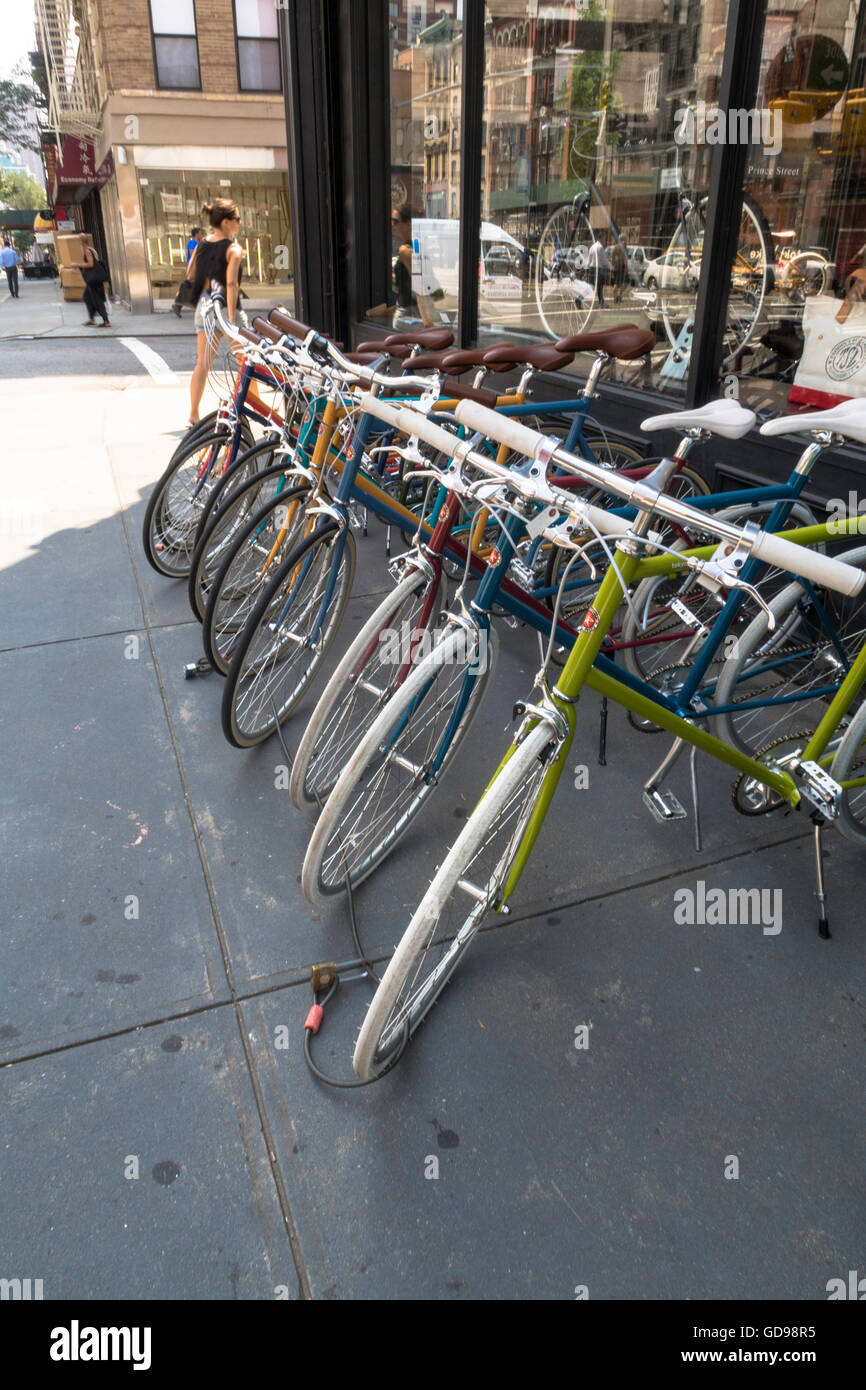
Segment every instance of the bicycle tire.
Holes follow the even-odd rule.
[[[273,455],[280,441],[279,436],[270,435],[247,447],[240,448],[232,467],[218,478],[213,489],[209,491],[198,521],[195,540],[196,547],[213,518],[215,512],[228,503],[235,490],[241,486],[255,473],[265,471],[273,460]]]
[[[540,761],[554,739],[549,727],[541,722],[533,728],[493,779],[433,878],[398,945],[369,1006],[354,1049],[353,1067],[360,1079],[372,1079],[387,1070],[404,1046],[404,1032],[411,1038],[426,1017],[474,937],[509,872],[531,811],[550,766]],[[494,864],[481,888],[486,900],[474,899],[467,915],[457,895],[472,897],[460,885],[467,882],[469,872],[483,880],[487,870],[478,875],[475,862],[497,833],[497,818],[505,841],[500,850],[498,841],[490,857]],[[431,965],[420,985],[415,982],[433,944],[444,953]],[[419,963],[411,982],[414,994],[401,1009],[400,998],[417,959]],[[446,921],[440,937],[439,926],[451,902],[455,907],[454,922]],[[508,817],[512,806],[516,812],[510,825]]]
[[[464,627],[448,626],[428,656],[419,663],[378,714],[339,777],[317,821],[302,866],[301,885],[310,903],[323,907],[344,891],[347,880],[354,889],[367,879],[395,847],[435,789],[460,746],[480,706],[495,662],[496,643],[492,631],[483,669],[478,673],[459,723],[452,731],[436,776],[428,775],[431,761],[449,727],[465,678],[480,651],[476,637],[469,647]],[[443,673],[457,677],[441,686],[439,679]],[[346,860],[350,843],[353,858]]]
[[[156,483],[147,504],[142,531],[143,549],[149,564],[158,572],[169,578],[180,578],[188,575],[198,516],[214,483],[224,451],[231,451],[232,437],[224,434],[212,434],[194,442],[171,462]]]
[[[433,606],[427,624],[429,629],[435,628],[441,605],[443,581],[427,580],[420,571],[410,571],[380,603],[364,623],[331,676],[317,701],[294,758],[289,787],[291,799],[298,809],[318,814],[334,787],[350,750],[354,750],[389,695],[400,672],[399,665],[383,684],[377,659],[382,651],[381,633],[401,631],[408,622],[413,632],[428,599],[431,582],[436,584]]]
[[[235,484],[231,489],[225,489],[221,483],[214,492],[223,494],[222,504],[213,507],[213,495],[199,526],[198,537],[192,555],[188,584],[188,595],[192,614],[202,622],[210,587],[237,535],[250,515],[274,495],[273,488],[285,474],[285,463],[254,468],[253,474],[236,482],[233,471],[222,482]],[[273,450],[264,450],[264,457],[270,456]]]
[[[866,776],[866,702],[860,707],[846,730],[830,768],[830,774],[837,782],[844,783],[848,778]],[[837,822],[838,829],[850,841],[861,847],[866,846],[866,787],[843,789]]]
[[[713,705],[722,706],[760,699],[760,689],[748,691],[748,681],[773,680],[773,695],[777,700],[788,683],[799,692],[806,690],[810,666],[814,668],[816,687],[820,689],[831,683],[826,673],[840,663],[831,638],[826,637],[824,650],[815,651],[812,637],[800,638],[797,606],[804,595],[803,587],[795,580],[776,595],[769,605],[777,624],[768,643],[771,631],[766,613],[758,613],[739,638],[732,654],[723,664],[713,698]],[[794,717],[808,728],[820,720],[830,697],[816,695],[777,707],[783,711],[776,723],[768,723],[774,707],[769,704],[737,714],[735,710],[715,715],[716,727],[725,740],[749,755],[784,731],[780,722]],[[848,644],[857,651],[866,634],[866,605],[829,594],[825,602],[832,612],[832,603],[851,604],[850,615],[855,627],[847,636]],[[840,556],[849,564],[866,568],[866,546],[860,546]],[[765,677],[760,655],[750,669],[751,658],[762,650],[774,664]],[[840,624],[836,624],[836,638],[846,640]],[[770,712],[762,718],[763,708]],[[791,647],[789,656],[785,644]]]
[[[306,592],[308,578],[312,575],[314,587],[318,585],[315,551],[321,550],[327,563],[333,564],[332,548],[342,529],[333,521],[327,521],[297,545],[278,569],[270,586],[263,592],[238,643],[226,681],[221,708],[222,729],[228,741],[236,747],[252,747],[266,740],[290,715],[312,679],[337,632],[350,594],[355,567],[355,541],[349,529],[342,533],[344,541],[339,560],[340,570],[315,652],[307,645],[309,638],[300,634],[306,618],[317,616],[324,592]],[[269,688],[271,676],[263,686],[260,677],[274,670],[281,654],[302,651],[309,655],[301,672],[295,673],[291,661],[282,668],[291,673],[292,687],[277,705]],[[252,716],[253,691],[262,712],[254,728]],[[287,600],[291,606],[278,626],[274,626]],[[272,707],[265,716],[265,702]]]
[[[271,581],[279,566],[299,540],[306,521],[306,509],[311,493],[311,484],[304,481],[273,496],[253,513],[235,536],[209,589],[202,624],[202,638],[205,655],[216,671],[226,677],[230,668],[233,651],[262,592]],[[297,501],[303,503],[276,551],[274,547],[283,524],[278,510]]]
[[[170,463],[194,441],[213,433],[230,434],[235,425],[227,421],[220,425],[220,409],[211,412],[200,420],[197,424],[188,428],[175,448],[171,457]],[[241,419],[239,426],[245,447],[251,447],[256,441],[248,419]]]

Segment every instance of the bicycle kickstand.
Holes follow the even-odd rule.
[[[814,841],[817,887],[815,893],[818,902],[819,916],[819,922],[818,926],[819,936],[825,939],[830,939],[831,935],[826,910],[826,897],[824,881],[823,848],[823,830],[826,823],[823,817],[816,812],[812,817],[814,828]]]

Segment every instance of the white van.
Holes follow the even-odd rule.
[[[414,293],[432,297],[438,309],[455,313],[458,307],[459,223],[458,219],[412,219],[413,262],[412,269],[412,286]],[[487,298],[520,298],[524,281],[522,272],[525,254],[522,244],[503,229],[489,222],[481,222],[480,295]]]

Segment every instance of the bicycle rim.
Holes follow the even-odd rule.
[[[411,1037],[429,1012],[484,920],[497,906],[549,766],[542,758],[552,741],[549,727],[539,723],[500,770],[458,838],[417,909],[381,981],[359,1033],[353,1059],[354,1071],[364,1079],[386,1070],[403,1047],[406,1034]]]
[[[395,847],[431,795],[456,753],[483,698],[493,661],[493,645],[480,647],[485,631],[471,633],[469,647],[465,628],[448,628],[429,656],[417,668],[380,713],[334,787],[313,834],[302,871],[302,886],[309,899],[318,905],[344,890],[347,879],[354,887],[363,882]],[[463,696],[468,702],[455,727],[456,707]]]

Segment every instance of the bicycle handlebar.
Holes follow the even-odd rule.
[[[544,491],[551,489],[545,478],[547,462],[554,459],[558,465],[642,510],[716,534],[720,539],[754,554],[758,559],[852,597],[859,593],[866,581],[866,572],[750,526],[747,530],[699,510],[640,481],[634,481],[569,454],[555,441],[513,420],[470,402],[460,402],[454,412],[460,423],[507,446],[532,461],[547,455],[537,478],[523,476],[521,487],[514,471],[497,464],[474,451],[420,413],[404,407],[387,407],[375,397],[365,396],[361,407],[397,426],[407,434],[415,434],[448,456],[462,458],[521,491],[533,492],[539,501],[549,500]],[[622,531],[622,519],[613,518],[597,507],[585,512],[587,504],[575,505],[576,499],[568,499],[568,507],[610,534]]]
[[[858,594],[866,581],[866,572],[767,532],[747,533],[742,528],[721,521],[709,513],[701,512],[678,499],[663,494],[640,482],[634,482],[567,453],[555,442],[517,422],[467,401],[456,406],[455,415],[461,423],[505,444],[527,457],[534,458],[548,450],[559,465],[644,510],[656,511],[670,520],[702,527],[737,545],[745,545],[758,559],[849,596]]]
[[[438,378],[434,375],[430,377],[404,376],[397,378],[351,361],[335,345],[323,335],[311,330],[300,345],[311,355],[313,351],[332,360],[347,377],[352,377],[373,385],[410,391],[417,390],[423,392],[438,388]],[[218,324],[225,335],[245,347],[249,347],[247,340],[240,335],[237,325],[232,325],[222,312],[226,305],[224,295],[214,294],[212,299]],[[272,344],[278,348],[281,344]]]
[[[539,498],[539,484],[534,480],[523,480],[510,468],[472,450],[467,443],[456,439],[454,435],[418,412],[401,405],[395,405],[371,396],[364,396],[361,407],[408,435],[415,434],[447,457],[458,457],[481,469],[493,478],[534,500],[555,501],[579,513],[583,520],[600,532],[620,536],[623,532],[623,520],[601,509],[574,497],[548,483],[545,498]]]

